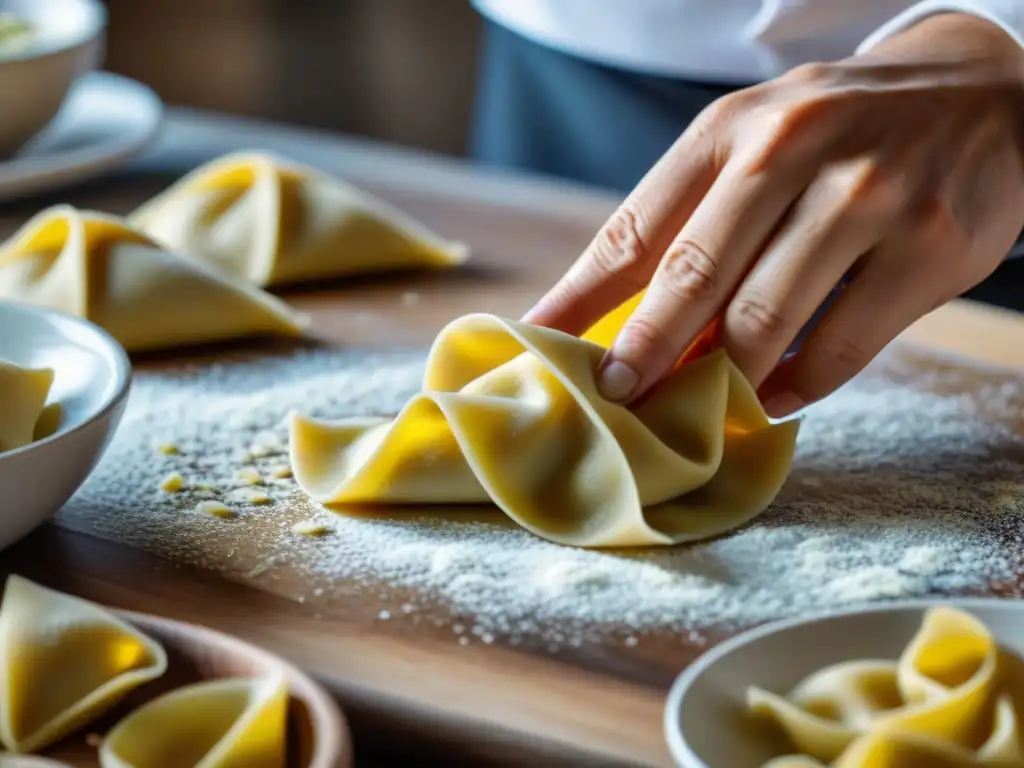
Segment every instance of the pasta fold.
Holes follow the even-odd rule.
[[[491,315],[477,314],[458,318],[439,333],[428,355],[421,393],[413,397],[396,417],[323,421],[296,415],[292,418],[290,451],[296,481],[313,499],[327,505],[494,503],[522,527],[556,543],[587,547],[670,545],[723,533],[752,519],[773,500],[788,473],[796,441],[797,421],[771,425],[750,385],[721,350],[681,366],[633,410],[606,400],[598,393],[595,374],[605,348],[593,341]]]

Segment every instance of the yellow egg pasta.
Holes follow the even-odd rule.
[[[811,674],[784,697],[752,686],[747,697],[750,712],[775,721],[798,753],[772,760],[764,768],[796,768],[804,766],[831,766],[841,768],[979,768],[983,766],[1024,766],[1017,702],[1014,697],[1023,695],[1003,672],[1011,662],[982,623],[968,613],[942,606],[927,610],[920,628],[897,661],[863,660],[840,663]]]
[[[50,408],[46,403],[54,378],[54,371],[48,368],[30,369],[0,360],[0,453],[17,449],[40,439],[56,429],[57,424],[50,424],[55,410],[57,423],[60,416],[59,407]]]
[[[797,433],[797,421],[771,425],[753,389],[722,351],[681,366],[632,410],[606,400],[598,392],[594,375],[605,349],[600,344],[548,329],[478,313],[457,319],[440,332],[429,352],[422,389],[394,419],[353,419],[331,422],[295,416],[291,428],[291,462],[298,485],[316,501],[337,507],[346,504],[494,503],[519,525],[550,541],[585,547],[669,545],[723,533],[754,518],[773,500],[789,471]]]
[[[17,575],[8,577],[0,609],[0,740],[8,751],[20,753],[39,751],[104,713],[132,689],[163,674],[167,667],[167,657],[161,646],[118,617],[86,601],[39,586]]]
[[[228,154],[196,169],[130,215],[131,222],[169,249],[198,259],[262,288],[414,267],[440,269],[464,262],[467,252],[464,245],[444,241],[425,226],[389,204],[313,168],[268,153],[244,152]]]
[[[283,768],[286,754],[288,687],[283,678],[228,678],[189,685],[170,692],[142,706],[121,720],[104,739],[100,752],[101,768],[277,768]]]
[[[134,352],[232,340],[249,335],[300,335],[303,331],[302,318],[281,301],[262,291],[167,250],[116,217],[61,205],[45,210],[33,218],[0,248],[0,298],[48,308],[89,319],[110,332],[127,350]]]

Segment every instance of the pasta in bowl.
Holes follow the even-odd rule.
[[[683,673],[672,688],[665,711],[666,736],[677,764],[689,768],[824,768],[1002,768],[1024,765],[1024,744],[1019,733],[1024,702],[1024,611],[1017,602],[991,599],[961,599],[943,605],[932,601],[914,601],[808,619],[772,624],[747,632],[713,649]]]

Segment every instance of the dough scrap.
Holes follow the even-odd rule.
[[[747,699],[751,713],[774,720],[800,754],[770,760],[764,768],[796,768],[800,766],[832,765],[836,768],[916,768],[920,766],[958,768],[1024,765],[1024,753],[1018,712],[1024,693],[1021,683],[1021,662],[999,648],[988,629],[973,615],[942,605],[926,612],[921,627],[897,661],[859,660],[832,665],[809,676],[784,697],[751,686]]]
[[[229,678],[198,683],[174,690],[136,709],[117,724],[105,738],[100,751],[101,768],[178,768],[183,765],[198,768],[284,768],[286,753],[287,710],[289,695],[287,683],[282,677],[266,678]]]
[[[62,205],[43,210],[0,248],[0,298],[49,308],[89,319],[110,332],[130,353],[237,339],[244,336],[270,334],[296,336],[303,332],[303,319],[280,300],[264,292],[169,251],[115,217]]]
[[[54,378],[54,370],[47,368],[33,369],[21,367],[13,363],[0,360],[0,454],[25,446],[55,430],[45,423],[48,412],[46,403]],[[60,414],[58,409],[57,416],[58,424]]]
[[[765,510],[789,473],[799,422],[770,423],[750,385],[721,350],[681,366],[633,410],[602,399],[594,377],[604,349],[614,335],[606,322],[585,339],[483,313],[458,318],[439,333],[429,353],[421,393],[413,397],[395,419],[369,418],[323,421],[293,415],[289,455],[297,484],[315,500],[328,505],[355,504],[494,503],[522,527],[556,543],[587,547],[669,545],[721,534],[746,522]]]
[[[468,257],[465,245],[445,241],[416,220],[387,203],[318,170],[267,152],[230,153],[198,168],[132,213],[128,220],[169,249],[201,259],[235,277],[263,288],[414,267],[441,269],[462,263]]]
[[[0,609],[0,740],[8,751],[21,753],[41,750],[105,712],[131,690],[162,675],[167,667],[167,656],[160,645],[114,615],[89,602],[45,588],[14,574],[8,577]]]

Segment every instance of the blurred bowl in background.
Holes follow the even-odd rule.
[[[14,154],[55,117],[75,81],[82,75],[96,68],[102,59],[107,16],[105,7],[97,0],[0,0],[0,105],[0,159],[5,159]],[[11,22],[28,24],[28,32],[9,34]]]

